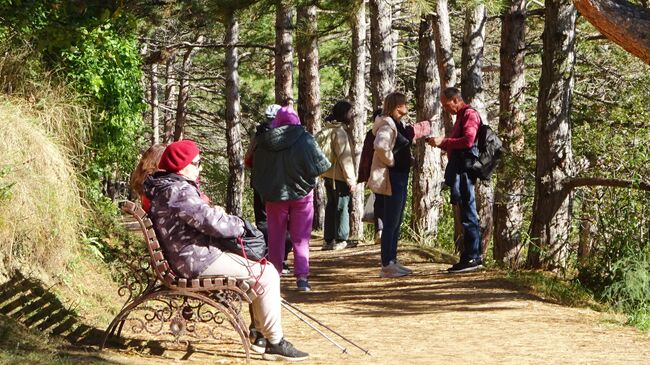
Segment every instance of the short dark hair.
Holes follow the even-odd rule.
[[[442,94],[445,98],[449,100],[455,98],[453,97],[457,97],[462,100],[462,96],[460,90],[454,87],[449,87],[445,89],[444,89]]]

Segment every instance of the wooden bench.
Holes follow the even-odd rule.
[[[130,270],[119,290],[119,296],[126,296],[126,300],[122,308],[112,321],[105,331],[100,349],[103,349],[108,338],[115,335],[120,337],[124,324],[128,321],[132,332],[152,335],[156,337],[171,336],[174,342],[189,345],[192,340],[222,340],[223,332],[228,330],[228,325],[236,332],[244,349],[247,361],[250,359],[250,347],[248,327],[242,317],[243,302],[250,304],[255,297],[255,293],[246,282],[223,276],[203,276],[192,279],[181,278],[173,272],[166,260],[157,238],[151,221],[140,205],[127,201],[121,204],[121,209],[135,218],[143,234],[148,253],[135,259],[130,265]]]

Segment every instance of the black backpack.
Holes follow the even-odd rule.
[[[493,172],[499,164],[503,154],[503,148],[502,143],[497,134],[492,130],[490,126],[486,124],[480,118],[480,123],[475,142],[479,155],[477,157],[468,151],[464,154],[464,165],[465,169],[469,174],[482,180],[490,180]]]
[[[365,136],[362,149],[358,171],[358,175],[357,182],[359,183],[363,182],[367,182],[370,175],[371,168],[374,151],[374,143],[375,135],[373,134],[372,129],[368,130]]]

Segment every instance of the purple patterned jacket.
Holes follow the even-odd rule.
[[[243,222],[239,217],[227,214],[221,209],[211,207],[201,199],[200,192],[195,182],[191,181],[180,175],[164,172],[158,172],[147,178],[144,184],[145,193],[151,201],[151,209],[149,215],[164,253],[172,269],[179,275],[186,278],[192,278],[201,274],[209,265],[215,261],[222,252],[219,248],[219,239],[237,237],[244,233]]]

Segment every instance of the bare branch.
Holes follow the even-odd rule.
[[[590,177],[585,177],[581,178],[576,178],[568,179],[564,184],[564,188],[571,189],[582,186],[599,186],[614,187],[631,188],[638,189],[646,191],[650,191],[650,183],[643,181],[636,181],[617,179],[596,178]]]

